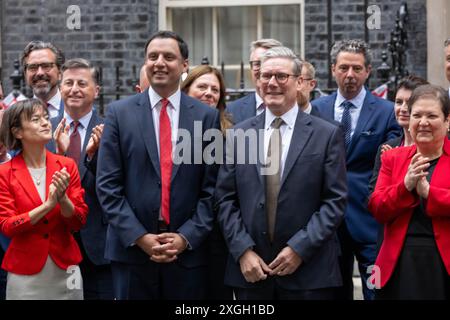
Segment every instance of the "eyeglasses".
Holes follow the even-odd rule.
[[[47,72],[51,70],[55,64],[56,63],[48,62],[47,63],[33,64],[27,64],[25,65],[25,69],[30,72],[34,73],[38,71],[39,67],[41,67],[44,72]]]
[[[256,71],[260,69],[261,65],[261,61],[257,60],[253,60],[255,61],[249,61],[250,65],[250,67],[252,70],[256,70]]]
[[[261,73],[260,76],[260,81],[263,83],[267,83],[275,76],[276,81],[280,84],[283,84],[287,82],[289,77],[298,77],[299,75],[294,74],[278,73],[274,74],[270,73]]]
[[[303,78],[303,80],[307,81],[311,81],[315,79],[313,78]]]

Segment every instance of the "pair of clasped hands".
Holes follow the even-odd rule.
[[[404,184],[407,190],[411,192],[415,189],[416,193],[422,198],[427,199],[429,194],[430,185],[427,179],[429,165],[430,158],[426,157],[419,153],[416,153],[412,158],[410,165],[404,179]]]
[[[254,283],[262,280],[266,280],[268,276],[284,276],[289,275],[296,271],[302,263],[301,257],[291,248],[287,245],[268,266],[256,252],[251,249],[246,250],[239,260],[241,271],[247,282]]]
[[[187,247],[187,242],[180,234],[167,232],[168,233],[154,234],[146,234],[138,239],[136,243],[150,258],[153,261],[159,263],[168,263],[172,262],[176,260],[178,255],[182,253]]]

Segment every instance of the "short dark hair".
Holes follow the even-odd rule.
[[[179,35],[172,31],[162,30],[164,31],[159,31],[153,34],[147,42],[145,46],[144,56],[146,56],[147,50],[148,47],[151,42],[152,41],[157,38],[166,39],[173,39],[177,41],[181,55],[185,60],[188,59],[189,53],[188,49],[188,45],[186,43]]]
[[[51,43],[50,42],[36,41],[30,41],[25,48],[22,53],[21,60],[22,67],[25,69],[26,68],[25,61],[28,57],[32,51],[38,50],[49,49],[55,54],[56,60],[55,62],[59,70],[65,61],[65,57],[63,52],[57,47]]]
[[[413,91],[408,103],[408,110],[411,115],[412,106],[419,100],[426,98],[430,98],[434,100],[439,102],[441,106],[441,109],[444,115],[444,118],[447,118],[450,112],[450,99],[448,95],[448,91],[439,86],[430,84],[426,85],[419,86]]]
[[[400,80],[398,85],[397,87],[397,91],[401,89],[413,91],[414,90],[419,86],[429,84],[429,82],[425,79],[421,77],[414,75],[408,75]]]
[[[16,103],[5,110],[2,121],[0,129],[0,140],[3,144],[8,150],[18,150],[22,149],[22,142],[16,138],[13,131],[22,127],[22,121],[25,120],[29,121],[36,110],[41,109],[48,113],[47,106],[41,100],[35,99],[27,99]]]
[[[67,70],[74,69],[88,69],[91,73],[91,75],[96,85],[97,84],[99,83],[99,73],[96,67],[91,64],[88,60],[81,58],[74,58],[76,59],[71,59],[67,61],[62,65],[61,69],[61,73],[63,73]]]

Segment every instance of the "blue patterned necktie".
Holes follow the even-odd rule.
[[[345,143],[346,148],[347,148],[351,141],[352,120],[350,110],[350,109],[355,106],[350,101],[346,101],[341,104],[344,109],[341,122],[343,131],[344,131]]]

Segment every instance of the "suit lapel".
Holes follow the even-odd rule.
[[[149,158],[150,158],[155,170],[160,178],[160,170],[159,155],[157,147],[156,138],[151,106],[147,88],[147,90],[140,94],[140,98],[137,105],[135,112],[136,119],[139,127],[139,130],[142,135],[144,142]],[[130,110],[131,113],[135,110]]]
[[[62,163],[58,160],[54,154],[48,151],[46,151],[46,194],[47,196],[49,189],[50,182],[51,184],[53,174],[57,171],[59,171],[64,167]]]
[[[252,122],[252,130],[256,130],[257,144],[255,149],[250,145],[246,145],[246,149],[252,152],[252,150],[256,150],[257,154],[256,155],[256,166],[255,164],[256,173],[262,185],[265,186],[265,180],[264,182],[265,177],[261,174],[263,171],[263,166],[262,162],[265,161],[266,156],[264,153],[264,138],[265,116],[265,111],[255,118]],[[262,159],[259,158],[261,153]],[[239,150],[236,151],[239,153]],[[250,160],[251,156],[249,159]]]
[[[95,108],[93,108],[92,111],[92,115],[87,128],[86,127],[86,132],[83,145],[81,152],[80,159],[80,163],[78,163],[78,167],[80,175],[80,179],[82,180],[86,172],[87,168],[83,165],[86,154],[86,148],[90,139],[91,134],[94,127],[99,123],[97,115]]]
[[[38,206],[42,204],[39,194],[34,184],[31,174],[30,174],[23,157],[22,152],[15,157],[11,161],[11,165],[15,176],[18,182],[22,187],[25,194],[27,195],[34,205]],[[46,174],[46,180],[48,180],[48,176]],[[47,171],[48,173],[48,166]]]
[[[194,153],[195,140],[196,138],[194,132],[194,125],[193,104],[189,103],[183,93],[181,95],[179,116],[178,133],[181,128],[182,129],[186,130],[191,133],[191,137],[192,157],[194,157]],[[173,164],[172,171],[171,182],[174,179],[180,167],[180,164]],[[178,143],[178,136],[177,141]]]
[[[256,114],[256,100],[255,93],[252,93],[246,101],[245,100],[246,106],[242,108],[241,109],[244,114],[242,119],[247,119],[255,116]]]
[[[334,105],[337,97],[337,93],[335,91],[334,93],[326,98],[328,99],[330,99],[323,104],[328,105],[332,106],[329,108],[323,108],[323,110],[318,111],[325,117],[332,120],[335,120],[335,109]]]
[[[282,177],[280,187],[281,188],[294,165],[307,143],[313,131],[312,127],[310,125],[311,121],[310,117],[303,113],[304,112],[299,112],[296,120],[294,130],[286,159]]]
[[[367,92],[366,95],[360,114],[350,145],[348,147],[347,154],[349,154],[356,144],[361,135],[362,132],[370,118],[373,113],[373,110],[375,106],[374,103],[375,101],[373,97],[367,89],[366,88]]]

